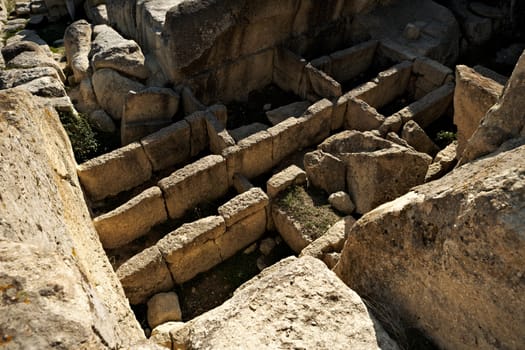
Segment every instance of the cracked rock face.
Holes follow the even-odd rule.
[[[265,270],[257,277],[244,284],[235,292],[233,297],[222,305],[200,316],[180,327],[175,327],[172,333],[173,345],[185,348],[212,349],[333,349],[366,348],[399,349],[368,312],[365,305],[357,294],[343,284],[320,260],[310,257],[295,258],[291,257],[284,260]]]
[[[523,330],[525,326],[525,286],[522,269],[525,264],[525,200],[525,145],[507,151],[501,151],[458,168],[441,179],[417,187],[407,194],[364,215],[348,232],[348,238],[335,271],[352,288],[399,319],[389,321],[421,329],[442,348],[516,348],[525,343]]]

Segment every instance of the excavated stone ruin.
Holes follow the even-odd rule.
[[[419,315],[413,298],[421,286],[404,277],[409,270],[420,280],[420,268],[398,262],[400,244],[416,250],[414,261],[419,261],[418,238],[407,244],[390,225],[399,211],[412,211],[448,234],[447,220],[427,218],[434,207],[418,208],[423,192],[434,203],[432,187],[467,169],[452,172],[459,160],[462,165],[497,149],[506,140],[521,135],[510,131],[487,147],[493,136],[483,130],[484,116],[498,115],[492,105],[516,103],[511,91],[503,98],[509,73],[473,65],[473,54],[493,45],[496,35],[519,33],[521,6],[514,1],[486,2],[460,1],[348,1],[183,1],[177,0],[147,1],[119,0],[68,2],[46,0],[15,4],[14,13],[30,22],[10,18],[3,30],[9,34],[1,51],[5,68],[0,75],[1,89],[29,90],[36,105],[58,112],[75,148],[65,117],[90,123],[101,145],[98,150],[76,155],[77,164],[73,182],[83,190],[82,204],[97,234],[107,262],[120,282],[113,295],[124,292],[137,320],[126,314],[127,329],[107,333],[99,323],[92,327],[96,346],[116,348],[144,340],[136,321],[154,344],[168,348],[346,348],[353,346],[390,349],[500,347],[518,349],[525,339],[515,331],[525,324],[521,315],[511,333],[501,330],[491,321],[479,320],[479,332],[469,334],[469,326],[446,333],[444,324],[456,325],[442,309],[428,306],[433,296],[443,305],[455,295],[430,283]],[[87,18],[69,22],[62,42],[47,43],[25,26],[40,28],[40,21],[59,22],[66,16]],[[366,227],[381,237],[381,231],[370,218],[376,218],[394,238],[376,239],[386,252],[393,246],[392,256],[383,256],[366,237]],[[502,249],[513,269],[523,261],[522,242]],[[518,310],[523,283],[514,281],[513,287],[500,289]],[[435,267],[422,252],[421,264],[446,281],[449,275],[440,275],[438,253],[432,251]],[[0,347],[15,339],[0,321]],[[459,257],[452,238],[443,238],[443,250]],[[458,302],[467,323],[483,316],[477,311],[471,314]],[[430,238],[423,234],[423,251],[438,241],[436,232]],[[496,318],[512,320],[506,311],[495,310]],[[368,251],[374,259],[372,266],[363,266]],[[126,305],[118,304],[120,316],[130,312]],[[469,278],[469,293],[480,299]],[[63,60],[53,47],[63,45]],[[89,257],[83,255],[79,259],[89,266]],[[16,334],[16,345],[25,346]],[[362,275],[351,272],[354,264]],[[441,318],[430,320],[433,312]],[[371,283],[378,275],[382,282]]]

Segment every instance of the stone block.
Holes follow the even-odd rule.
[[[240,174],[234,174],[233,179],[233,186],[238,193],[242,193],[247,191],[254,187],[254,185],[244,176]]]
[[[330,55],[331,61],[331,72],[327,73],[340,82],[344,82],[349,80],[368,70],[372,64],[378,44],[378,42],[374,40],[366,42],[351,47],[344,50],[336,51]]]
[[[172,218],[181,218],[187,210],[193,207],[197,204],[209,200],[213,200],[225,195],[228,190],[229,186],[227,174],[226,160],[220,155],[210,155],[184,167],[174,172],[170,176],[159,181],[159,186],[164,194],[169,216]]]
[[[296,165],[292,165],[274,175],[267,181],[267,193],[270,198],[274,198],[281,192],[287,188],[292,185],[302,185],[306,183],[306,172],[297,166]]]
[[[335,252],[340,252],[343,248],[346,238],[346,234],[356,221],[352,216],[346,216],[346,217],[338,221],[328,229],[326,233],[314,241],[304,249],[303,249],[299,257],[306,256],[311,256],[322,260],[328,254]]]
[[[436,61],[425,57],[419,57],[414,61],[413,70],[414,74],[422,77],[434,85],[439,86],[445,83],[445,79],[449,76],[453,76],[453,72],[451,69]]]
[[[126,146],[95,158],[83,163],[78,166],[77,171],[80,181],[87,195],[90,199],[95,201],[103,199],[133,188],[150,179],[152,174],[152,167],[150,162],[140,143],[133,143]]]
[[[259,239],[266,231],[267,220],[266,207],[262,207],[232,224],[223,235],[219,236],[215,241],[220,251],[220,254],[223,260],[228,259],[251,244]]]
[[[146,153],[152,164],[154,172],[169,168],[175,165],[189,160],[191,153],[191,145],[190,141],[191,133],[189,122],[181,120],[150,135],[144,138],[140,141]]]
[[[185,116],[189,115],[197,111],[201,111],[206,109],[206,108],[194,95],[191,90],[187,87],[183,87],[181,90],[181,95],[182,105],[184,113]]]
[[[150,87],[137,92],[131,92],[126,97],[123,115],[123,122],[130,123],[158,121],[168,121],[172,120],[178,110],[179,102],[179,96],[176,92],[168,88]]]
[[[138,304],[145,303],[149,297],[157,293],[171,290],[174,285],[170,272],[159,250],[155,245],[144,250],[131,258],[119,267],[116,272],[128,299],[131,304]]]
[[[353,97],[349,97],[347,100],[347,106],[346,113],[344,117],[344,123],[345,129],[362,131],[366,131],[378,129],[385,120],[384,116],[377,112],[377,110],[361,99]]]
[[[132,142],[139,141],[143,138],[164,128],[169,126],[173,122],[170,120],[168,121],[147,122],[135,123],[127,123],[121,122],[121,130],[120,134],[121,138],[121,144],[126,145]]]
[[[324,99],[315,103],[309,107],[302,117],[297,118],[298,126],[301,131],[301,137],[295,140],[299,143],[300,148],[314,145],[321,142],[330,135],[331,129],[333,106],[332,102],[326,99]]]
[[[326,153],[320,150],[307,153],[304,157],[304,165],[309,183],[315,187],[322,189],[328,193],[333,193],[339,191],[344,191],[346,188],[346,168],[343,162],[332,154]]]
[[[216,104],[207,108],[207,111],[213,114],[222,125],[226,127],[228,118],[227,106],[220,104]]]
[[[379,73],[376,79],[378,87],[375,91],[380,91],[381,93],[376,95],[370,96],[370,101],[365,101],[377,109],[378,109],[390,103],[406,92],[411,75],[413,62],[408,61],[404,61],[386,70]]]
[[[228,160],[228,167],[229,179],[233,179],[233,175],[237,173],[241,174],[247,178],[251,179],[271,170],[274,164],[272,156],[273,148],[273,137],[266,131],[261,131],[239,141],[238,145],[225,150],[223,154]]]
[[[268,197],[260,188],[256,187],[238,195],[218,208],[218,213],[223,217],[228,228],[240,220],[256,212],[264,209],[268,205],[269,201]]]
[[[306,64],[305,71],[310,83],[311,89],[312,89],[310,93],[312,93],[322,98],[334,98],[338,97],[342,95],[342,89],[340,84],[332,78],[325,73],[319,70],[310,64]]]
[[[191,223],[185,224],[167,235],[159,241],[156,245],[167,263],[175,282],[181,284],[190,280],[198,274],[206,271],[218,264],[222,261],[221,253],[215,240],[226,232],[226,226],[224,220],[221,216],[211,216]]]
[[[191,114],[184,119],[190,126],[191,137],[190,138],[190,156],[194,157],[201,153],[209,147],[209,141],[207,129],[206,118],[206,112],[198,111]]]
[[[435,144],[421,127],[417,123],[413,121],[409,121],[403,126],[401,136],[404,140],[416,150],[424,153],[428,154],[433,157],[439,152],[439,147]]]
[[[112,211],[97,217],[93,221],[95,227],[99,235],[100,241],[105,249],[111,249],[120,247],[146,234],[155,225],[167,220],[167,215],[161,190],[157,187],[153,187],[148,189]]]
[[[182,319],[182,314],[177,294],[173,292],[167,293],[159,293],[153,296],[147,303],[147,316],[148,324],[152,329],[166,322],[181,321]]]
[[[271,123],[274,126],[290,117],[300,117],[308,108],[312,104],[308,101],[300,101],[302,102],[297,102],[271,110],[266,112],[266,116]]]
[[[333,109],[331,125],[331,130],[334,131],[342,128],[345,123],[345,121],[347,110],[348,101],[350,98],[350,94],[344,94],[336,99],[333,105]]]
[[[296,151],[302,146],[297,142],[301,137],[301,130],[297,118],[292,117],[268,129],[267,131],[272,137],[272,152],[273,164],[274,166],[280,163],[285,158]]]
[[[208,112],[205,120],[207,128],[207,132],[209,139],[209,143],[210,151],[214,154],[221,154],[224,149],[231,146],[235,145],[235,141],[230,135],[227,130],[225,126],[215,118],[215,116]]]
[[[239,142],[241,140],[245,138],[261,131],[264,131],[268,129],[268,127],[266,124],[258,123],[253,123],[251,124],[242,126],[238,128],[229,131],[230,136],[234,139],[235,142]]]
[[[276,229],[279,233],[283,239],[292,250],[298,254],[300,254],[302,250],[312,242],[310,237],[302,233],[302,228],[301,224],[283,210],[279,208],[276,204],[272,204],[272,218]]]

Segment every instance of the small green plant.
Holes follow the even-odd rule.
[[[436,134],[436,138],[435,140],[437,144],[443,147],[448,145],[457,139],[457,135],[456,133],[451,131],[441,130]]]
[[[75,157],[75,158],[79,164],[94,156],[99,148],[99,144],[96,138],[96,134],[92,130],[90,125],[86,118],[81,114],[76,115],[70,112],[59,112],[60,119],[70,139]]]

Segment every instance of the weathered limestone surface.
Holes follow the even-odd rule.
[[[88,58],[91,48],[91,37],[92,33],[91,26],[86,20],[79,20],[68,26],[64,34],[64,44],[66,57],[68,64],[73,72],[76,83],[79,82],[88,77],[90,66],[89,58]]]
[[[181,321],[182,317],[179,301],[177,294],[173,292],[167,293],[159,293],[155,295],[148,301],[147,306],[148,308],[147,313],[147,317],[148,323],[152,329],[159,325],[169,321]]]
[[[167,214],[161,190],[157,187],[153,187],[146,190],[121,206],[110,212],[97,217],[93,222],[105,249],[110,249],[119,247],[128,243],[148,233],[153,226],[167,220]]]
[[[525,107],[525,99],[523,99],[525,91],[525,54],[522,54],[511,76],[499,101],[490,109],[482,120],[480,126],[474,133],[470,139],[462,155],[460,162],[462,164],[494,151],[505,141],[520,136],[525,136],[525,114],[522,112]]]
[[[405,327],[417,327],[433,339],[439,347],[453,349],[483,348],[519,348],[524,343],[525,309],[523,273],[525,244],[525,162],[525,145],[506,152],[496,153],[458,168],[443,178],[415,188],[409,193],[366,214],[350,229],[340,262],[336,267],[336,272],[345,282],[359,293],[367,295],[372,302],[385,308],[390,315],[398,315]]]
[[[10,349],[50,348],[59,344],[65,348],[111,348],[124,347],[145,338],[129,307],[116,277],[98,239],[85,204],[76,173],[75,162],[67,136],[55,111],[37,104],[30,94],[18,91],[7,90],[0,92],[0,184],[2,191],[0,198],[0,303],[0,328],[2,332],[2,344]]]
[[[81,164],[77,168],[77,172],[80,179],[81,183],[89,198],[96,201],[112,196],[141,184],[150,178],[152,174],[152,166],[141,144],[137,143],[133,143],[126,146],[87,161]]]
[[[216,199],[227,193],[229,185],[228,183],[226,161],[222,156],[216,155],[210,155],[184,167],[176,171],[168,177],[160,180],[158,184],[163,192],[170,218],[179,218],[183,216],[186,210],[201,202]]]
[[[168,291],[174,287],[174,282],[167,265],[162,256],[161,252],[157,246],[153,246],[142,251],[131,258],[118,268],[116,272],[118,277],[131,304],[138,304],[146,302],[148,298],[157,293],[161,292]]]
[[[503,86],[495,81],[480,74],[471,68],[459,64],[456,68],[456,87],[454,95],[454,122],[457,127],[458,149],[458,154],[461,155],[470,138],[478,127],[481,120],[492,106],[497,102],[503,91]]]
[[[368,312],[367,308],[357,294],[347,287],[320,261],[310,257],[296,258],[292,257],[284,260],[265,270],[257,277],[251,280],[236,290],[233,297],[222,305],[200,316],[171,332],[174,347],[209,349],[273,349],[284,348],[331,349],[368,348],[397,349],[397,345],[392,341],[377,322]]]
[[[306,172],[300,168],[295,165],[292,165],[278,173],[272,176],[267,182],[267,193],[270,198],[274,198],[281,192],[285,189],[292,185],[302,185],[306,183]]]
[[[114,70],[105,68],[97,70],[92,77],[93,88],[98,102],[102,108],[108,112],[114,119],[118,120],[122,119],[126,99],[130,91],[140,91],[146,87],[143,84],[125,77]]]

